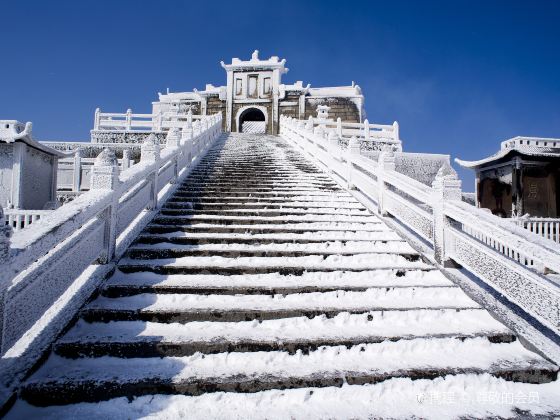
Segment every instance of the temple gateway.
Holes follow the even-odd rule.
[[[310,84],[304,85],[301,80],[291,84],[282,84],[282,76],[288,72],[285,59],[280,60],[276,55],[264,60],[259,58],[258,51],[254,51],[250,60],[241,60],[233,57],[231,64],[220,63],[226,72],[226,86],[216,86],[208,83],[203,91],[195,89],[190,92],[176,92],[158,93],[159,100],[152,103],[152,118],[150,131],[166,131],[166,122],[186,117],[189,110],[194,117],[219,113],[223,115],[223,131],[278,134],[279,119],[281,115],[302,119],[317,116],[319,106],[329,106],[329,118],[340,119],[345,122],[361,123],[365,119],[364,100],[360,87],[352,82],[350,86],[325,87],[313,88]],[[92,142],[122,142],[123,139],[119,129],[128,127],[115,126],[116,132],[112,136],[108,136],[106,131],[112,127],[110,121],[116,119],[107,114],[102,114],[98,109],[95,119],[96,123],[92,135]],[[126,141],[136,140],[127,135]],[[107,115],[111,120],[102,118]]]

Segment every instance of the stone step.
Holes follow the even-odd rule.
[[[426,309],[474,309],[480,307],[457,288],[433,287],[405,287],[390,289],[373,288],[362,291],[345,291],[300,293],[284,295],[236,295],[166,294],[145,293],[114,298],[100,297],[85,307],[81,313],[82,317],[89,322],[99,321],[136,320],[160,322],[175,322],[210,321],[231,322],[275,319],[304,316],[308,317],[323,316],[331,317],[344,312],[359,314],[374,311]]]
[[[125,357],[189,356],[198,352],[208,354],[227,352],[286,351],[293,355],[298,350],[308,353],[324,346],[352,346],[360,344],[426,338],[437,338],[450,337],[462,340],[475,337],[485,337],[493,343],[515,341],[515,337],[510,330],[495,320],[483,309],[444,310],[420,310],[373,312],[358,314],[341,313],[332,318],[319,316],[312,319],[301,317],[262,321],[257,323],[252,321],[236,322],[210,322],[172,323],[168,324],[140,321],[117,321],[106,323],[90,323],[80,320],[54,347],[55,354],[69,358],[110,356]]]
[[[316,244],[324,242],[336,242],[341,244],[345,244],[349,242],[377,242],[386,243],[392,241],[397,241],[401,242],[403,240],[395,233],[390,231],[368,232],[355,233],[342,231],[341,232],[317,231],[312,232],[278,233],[265,234],[237,233],[211,233],[189,232],[175,232],[159,234],[144,232],[137,238],[136,243],[149,243],[153,244],[165,242],[175,244],[192,245],[215,244],[229,244],[233,243],[248,244],[258,244],[265,245],[279,243],[310,244]]]
[[[307,244],[277,243],[268,245],[258,244],[247,245],[238,243],[227,244],[197,245],[181,245],[168,242],[162,242],[155,244],[147,244],[137,243],[129,248],[126,254],[127,258],[142,259],[175,258],[189,256],[202,256],[206,257],[219,256],[228,258],[249,257],[300,257],[314,255],[346,255],[369,254],[392,254],[407,255],[409,260],[419,259],[418,253],[406,242],[393,241],[390,243],[376,242],[365,242],[341,244],[325,242],[311,245]]]
[[[232,208],[232,206],[226,206],[230,208],[219,209],[211,208],[202,209],[198,208],[192,209],[176,209],[162,208],[159,215],[166,216],[190,216],[200,214],[234,216],[258,216],[279,217],[286,216],[311,215],[332,215],[355,216],[369,216],[372,214],[365,210],[353,209],[323,208],[319,207],[306,209],[296,208],[279,209],[257,208]]]
[[[149,233],[172,233],[176,232],[195,233],[264,234],[299,234],[303,236],[316,232],[336,232],[359,233],[372,233],[374,234],[378,232],[387,233],[387,237],[393,237],[394,232],[389,231],[382,223],[378,227],[373,224],[367,226],[348,223],[304,223],[288,225],[274,225],[270,224],[266,225],[233,225],[205,224],[201,223],[182,226],[172,225],[164,225],[152,223],[145,228],[144,232]]]
[[[351,346],[322,347],[305,355],[299,352],[292,355],[282,351],[225,353],[179,357],[149,358],[117,358],[113,357],[69,359],[53,355],[39,371],[23,387],[20,394],[23,399],[35,405],[65,404],[83,401],[97,401],[117,397],[128,397],[158,393],[196,395],[211,392],[255,392],[279,388],[326,387],[380,382],[392,378],[405,376],[411,379],[431,379],[448,375],[485,373],[510,380],[534,383],[546,383],[556,379],[557,368],[523,347],[516,341],[509,343],[492,343],[483,337],[458,340],[453,338],[401,340]]]
[[[235,215],[224,215],[220,214],[216,215],[200,213],[189,215],[159,215],[153,218],[153,223],[161,225],[191,225],[196,223],[230,225],[257,225],[270,224],[279,225],[305,223],[331,223],[335,225],[338,223],[346,223],[368,225],[377,225],[381,223],[377,217],[372,215],[359,215],[355,216],[335,215],[294,215],[282,216],[254,215],[256,216],[246,215],[237,216]]]
[[[192,202],[227,203],[232,202],[237,203],[244,202],[257,204],[261,202],[289,203],[291,201],[312,203],[328,203],[332,205],[354,202],[351,198],[344,195],[336,195],[316,193],[310,194],[309,193],[303,194],[300,192],[293,192],[295,193],[273,194],[254,193],[250,194],[241,193],[237,195],[230,193],[227,195],[218,195],[202,193],[198,194],[188,193],[183,194],[179,193],[170,198],[166,203],[187,203]]]
[[[457,287],[437,270],[411,270],[380,270],[356,272],[335,271],[327,272],[304,272],[301,276],[289,275],[281,275],[277,273],[252,275],[248,274],[224,276],[207,274],[179,275],[160,275],[149,272],[124,273],[119,270],[106,282],[102,291],[103,295],[109,297],[127,296],[142,293],[177,293],[200,294],[266,294],[271,295],[280,294],[284,295],[296,293],[325,292],[340,290],[347,291],[364,291],[371,288],[391,289],[405,287]]]
[[[165,259],[138,259],[122,258],[118,265],[121,270],[126,272],[137,271],[151,271],[161,274],[251,274],[260,274],[277,272],[283,274],[298,274],[307,271],[364,271],[380,269],[430,269],[429,265],[421,261],[418,255],[406,255],[382,253],[376,254],[369,253],[348,256],[332,255],[311,255],[300,257],[245,257],[229,258],[217,256],[207,257],[181,257]]]
[[[177,210],[190,210],[194,209],[199,210],[234,210],[253,209],[257,210],[261,209],[268,210],[272,210],[276,209],[285,210],[291,209],[299,211],[328,209],[331,210],[352,210],[369,213],[369,211],[358,204],[352,203],[341,203],[331,204],[327,202],[303,202],[293,201],[281,203],[277,202],[268,202],[264,201],[256,202],[237,202],[233,201],[228,203],[211,202],[203,201],[195,202],[167,202],[162,206],[162,211]]]

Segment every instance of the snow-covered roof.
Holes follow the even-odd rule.
[[[560,139],[550,138],[528,137],[517,136],[502,142],[500,151],[488,157],[474,161],[468,161],[455,158],[456,163],[466,168],[474,169],[505,158],[509,155],[514,153],[519,155],[533,157],[541,157],[556,158],[560,159]]]
[[[291,84],[280,84],[279,86],[281,90],[288,91],[305,91],[310,88],[310,84],[307,84],[307,86],[303,86],[303,82],[301,81],[296,81],[295,83]]]
[[[32,131],[32,123],[28,121],[25,125],[16,120],[0,120],[0,142],[9,143],[22,142],[45,153],[59,157],[65,157],[66,154],[44,145],[32,139],[31,133]]]
[[[226,71],[235,70],[266,69],[280,69],[282,73],[286,73],[289,69],[285,67],[286,60],[284,59],[280,60],[278,56],[273,56],[265,60],[261,60],[258,55],[258,50],[255,50],[252,55],[251,59],[246,61],[241,60],[238,58],[232,58],[232,64],[226,64],[221,60],[221,65]]]
[[[309,88],[308,93],[309,91],[310,96],[319,97],[359,97],[363,96],[361,90],[359,86],[354,84],[349,86],[326,87],[314,88]]]
[[[225,94],[226,86],[215,86],[207,83],[204,90],[199,90],[195,89],[191,92],[168,92],[164,94],[158,92],[158,98],[160,102],[168,103],[181,101],[188,100],[201,100],[201,96],[205,96],[213,94]]]

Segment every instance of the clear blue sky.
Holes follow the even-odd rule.
[[[478,159],[498,150],[500,141],[516,135],[560,137],[560,2],[556,1],[306,1],[87,1],[35,1],[3,1],[0,29],[0,118],[33,121],[35,137],[41,140],[88,140],[95,108],[122,113],[129,107],[138,112],[148,112],[159,91],[203,88],[206,83],[225,84],[225,74],[218,62],[233,57],[248,58],[255,48],[264,56],[277,55],[286,59],[290,70],[284,82],[303,81],[319,87],[357,82],[365,93],[367,115],[371,122],[388,123],[399,120],[405,151],[446,153],[465,159]],[[460,171],[466,190],[473,190],[473,176],[467,171]]]

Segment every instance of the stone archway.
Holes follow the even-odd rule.
[[[266,133],[267,122],[267,111],[265,107],[259,106],[248,106],[240,109],[237,115],[237,131],[245,133],[257,133],[262,134]]]

